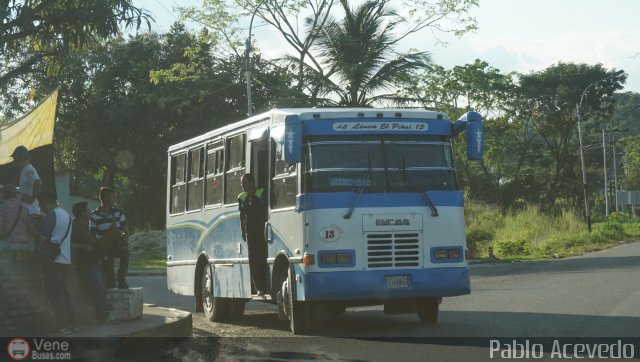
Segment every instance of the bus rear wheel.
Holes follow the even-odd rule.
[[[417,300],[417,313],[419,318],[422,323],[427,324],[433,324],[437,322],[439,310],[440,298],[422,298]]]
[[[215,296],[213,285],[213,273],[212,268],[207,264],[203,269],[201,280],[201,295],[203,310],[207,319],[213,322],[221,322],[228,319],[231,307],[229,304],[227,299],[218,297]]]

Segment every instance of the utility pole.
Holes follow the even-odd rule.
[[[616,212],[619,212],[618,199],[617,172],[616,144],[615,137],[615,132],[627,132],[630,130],[628,128],[620,129],[617,128],[613,129],[602,129],[603,145],[604,180],[605,206],[606,215],[608,218],[609,214],[609,195],[607,171],[607,165],[606,146],[607,148],[606,139],[606,133],[610,133],[612,137],[613,157],[614,186],[614,191],[615,193],[614,198],[616,205]]]
[[[615,191],[614,197],[616,205],[616,212],[619,212],[618,199],[618,194],[617,173],[616,151],[615,133],[614,132],[612,136],[613,138],[613,160],[614,180],[614,193]]]
[[[607,166],[607,162],[606,149],[605,129],[602,129],[602,136],[603,154],[603,158],[604,164],[603,168],[604,174],[604,187],[605,209],[605,214],[607,218],[609,214],[608,192]]]
[[[614,197],[616,204],[616,212],[619,212],[618,195],[617,169],[616,147],[615,132],[627,132],[631,130],[627,128],[621,129],[616,128],[616,129],[607,130],[612,133],[613,153],[613,159],[614,181],[614,185],[615,197]]]
[[[582,182],[584,198],[585,209],[586,219],[587,217],[588,231],[590,232],[592,231],[591,224],[591,217],[590,212],[588,195],[587,188],[587,182],[585,166],[582,136],[581,124],[580,117],[580,113],[579,109],[582,102],[582,96],[581,99],[581,103],[576,105],[577,123],[579,139],[580,152],[582,175]],[[583,96],[591,85],[596,84],[594,82],[587,87],[583,93]]]
[[[580,102],[576,106],[576,112],[578,133],[579,139],[580,153],[582,173],[582,182],[585,208],[585,212],[587,220],[588,230],[590,232],[592,231],[591,224],[591,215],[590,211],[588,194],[587,185],[587,180],[584,157],[583,144],[583,140],[581,126],[580,109],[585,96],[590,88],[598,83],[618,75],[618,73],[616,72],[604,78],[595,81],[591,83],[586,87],[582,93],[580,98]]]
[[[255,16],[259,8],[261,3],[257,3],[250,20],[248,36],[245,43],[246,76],[247,100],[247,114],[249,117],[253,116],[252,88],[252,75],[251,52],[251,46],[252,27]]]

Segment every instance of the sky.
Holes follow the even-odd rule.
[[[640,22],[637,17],[640,12],[640,1],[636,0],[480,0],[479,5],[470,12],[477,19],[479,29],[460,38],[445,35],[440,38],[448,42],[446,46],[440,45],[428,30],[408,39],[401,45],[407,49],[411,48],[430,52],[433,62],[446,68],[472,63],[477,59],[487,61],[489,65],[505,73],[513,71],[524,73],[539,71],[559,62],[567,62],[593,64],[600,63],[608,69],[623,70],[629,75],[623,91],[640,92]],[[150,11],[157,20],[151,29],[160,32],[167,31],[178,16],[174,7],[200,4],[200,0],[134,0],[134,4]],[[287,46],[278,34],[266,26],[254,23],[253,35],[255,43],[266,56],[277,57],[283,53]],[[390,4],[394,7],[394,0]]]

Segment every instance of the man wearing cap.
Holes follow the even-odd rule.
[[[35,168],[30,162],[28,149],[24,146],[17,146],[11,156],[17,164],[20,170],[19,185],[20,199],[24,204],[32,218],[36,227],[38,227],[41,219],[41,212],[37,197],[41,189],[42,183],[40,178]]]

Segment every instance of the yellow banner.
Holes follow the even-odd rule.
[[[53,143],[53,137],[58,91],[57,89],[38,104],[35,108],[25,115],[15,121],[3,126],[0,130],[0,165],[12,162],[11,155],[16,147],[22,145],[30,150]]]

